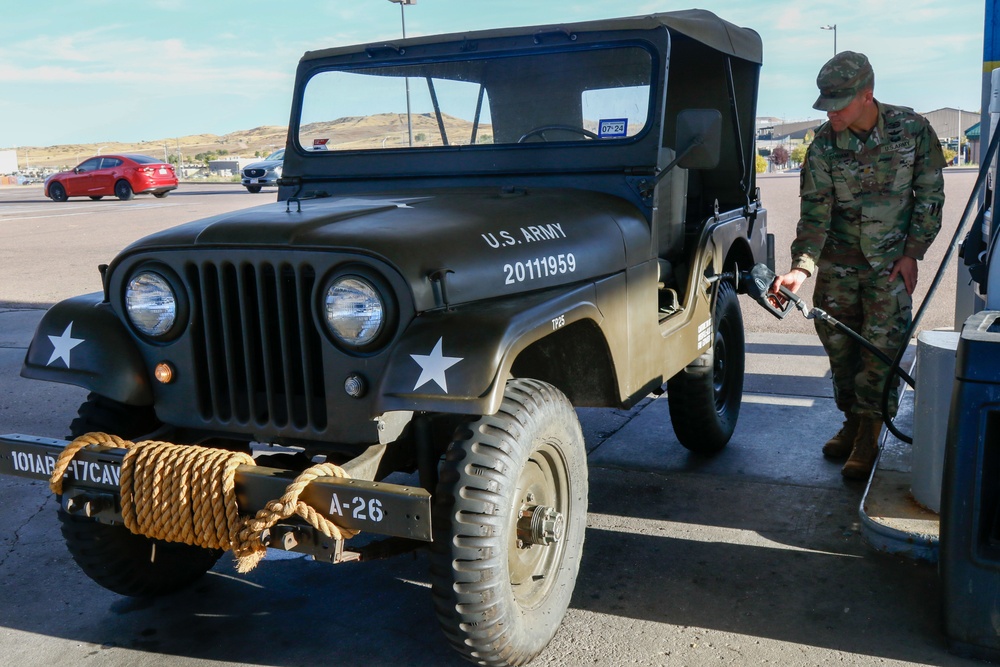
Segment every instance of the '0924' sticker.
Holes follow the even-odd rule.
[[[575,272],[577,264],[575,257],[572,253],[561,254],[537,258],[523,262],[507,263],[502,267],[505,274],[505,284],[510,285],[542,278]]]
[[[599,138],[615,138],[627,136],[628,118],[618,118],[616,119],[601,119],[599,122],[599,129],[598,134]]]

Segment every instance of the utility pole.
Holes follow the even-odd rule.
[[[413,147],[413,138],[412,119],[410,99],[409,77],[405,77],[405,88],[407,116],[408,136],[409,146]],[[406,38],[405,17],[405,12],[404,10],[406,5],[415,5],[417,0],[389,0],[390,2],[399,4],[401,12],[402,36],[404,40]]]
[[[957,162],[956,166],[961,166],[963,163],[962,142],[963,134],[962,111],[959,107],[958,111],[957,146]]]

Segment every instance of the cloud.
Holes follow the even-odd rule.
[[[0,48],[0,83],[41,83],[71,85],[154,82],[160,84],[182,84],[193,87],[218,86],[225,88],[290,81],[292,76],[288,62],[269,58],[256,62],[252,68],[245,66],[245,44],[235,44],[229,48],[190,46],[182,39],[145,40],[136,38],[112,39],[106,35],[107,28],[52,38],[39,37]],[[28,63],[24,54],[38,54]],[[289,62],[294,63],[297,56],[289,55]]]

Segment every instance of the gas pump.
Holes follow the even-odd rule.
[[[998,161],[994,151],[987,151],[983,159],[986,181],[978,217],[964,245],[963,255],[975,287],[974,314],[964,319],[956,357],[956,369],[947,434],[940,517],[940,573],[942,581],[945,628],[951,651],[961,655],[1000,663],[1000,530],[1000,254],[997,248],[1000,231],[996,196]],[[988,99],[989,123],[984,112],[981,128],[989,127],[989,148],[994,148],[1000,135],[1000,24],[1000,0],[986,0],[986,18],[984,34],[984,71],[990,71],[988,98],[984,76],[984,108]],[[959,313],[963,295],[956,294],[956,319]]]
[[[985,186],[981,197],[980,210],[969,234],[964,241],[961,253],[971,279],[970,287],[974,293],[971,312],[960,312],[961,295],[956,303],[956,318],[962,317],[960,324],[972,313],[985,309],[1000,310],[1000,261],[993,261],[997,243],[994,220],[996,214],[994,193],[997,182],[997,160],[995,157],[983,166],[987,169]],[[995,137],[1000,119],[1000,67],[991,73],[988,133],[981,136]],[[990,285],[997,286],[991,293]]]

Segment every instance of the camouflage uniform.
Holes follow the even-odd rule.
[[[815,304],[893,357],[899,349],[911,321],[911,301],[900,275],[890,283],[889,276],[894,262],[904,255],[920,260],[940,229],[944,197],[941,169],[946,165],[936,134],[926,120],[909,109],[877,103],[878,121],[866,139],[861,139],[848,129],[836,133],[828,122],[818,129],[800,174],[801,214],[792,248],[792,269],[800,268],[812,275],[819,271],[814,296]],[[846,413],[878,418],[881,414],[881,397],[888,367],[852,339],[817,320],[816,328],[830,359],[837,406]],[[896,403],[895,382],[889,406],[894,416]]]

